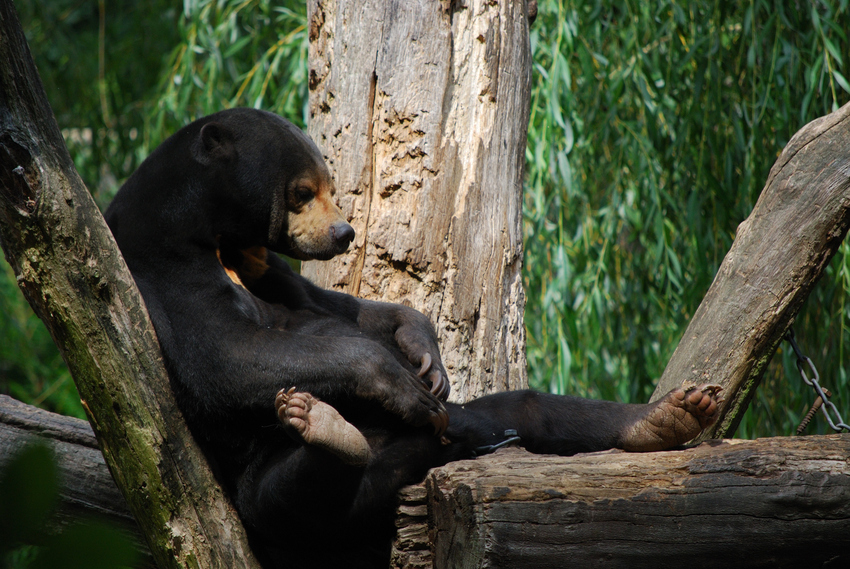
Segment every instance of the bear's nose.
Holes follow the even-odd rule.
[[[355,236],[355,232],[352,226],[347,223],[339,223],[331,226],[332,236],[335,244],[343,249],[347,248]]]

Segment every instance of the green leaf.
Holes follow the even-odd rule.
[[[41,548],[35,560],[30,569],[128,569],[136,565],[139,556],[133,541],[124,533],[118,529],[99,522],[91,521],[71,525],[62,531],[60,535],[49,540],[45,547]]]
[[[850,93],[850,84],[847,80],[838,70],[834,70],[833,75],[836,81],[841,87],[845,92]]]
[[[841,54],[837,47],[834,44],[829,37],[825,36],[824,35],[823,40],[826,48],[829,54],[835,59],[837,64],[839,67],[843,66],[843,59]]]
[[[232,57],[239,52],[246,46],[250,43],[253,38],[250,36],[244,36],[236,41],[225,50],[223,54],[223,58],[227,59]]]
[[[34,442],[17,451],[5,465],[0,473],[0,513],[0,553],[6,551],[14,545],[33,542],[35,538],[44,532],[44,527],[58,500],[58,474],[52,451],[43,442]]]

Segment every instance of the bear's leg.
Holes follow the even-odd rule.
[[[394,529],[392,502],[373,504],[368,512],[357,515],[353,512],[369,475],[370,467],[358,467],[345,464],[335,455],[312,445],[305,444],[273,456],[252,478],[244,480],[239,490],[241,500],[237,500],[237,508],[250,533],[253,548],[264,558],[263,566],[270,569],[359,569],[388,567],[391,541]]]
[[[718,386],[704,385],[699,387],[674,389],[658,402],[644,405],[619,403],[540,393],[528,390],[489,395],[460,406],[449,405],[450,422],[446,437],[453,443],[452,447],[461,446],[467,451],[499,443],[507,438],[505,430],[516,430],[521,440],[520,445],[532,452],[566,455],[618,448],[633,451],[662,450],[680,445],[697,436],[702,429],[715,421],[720,400]]]
[[[283,390],[275,400],[280,420],[300,444],[270,457],[240,488],[237,506],[250,529],[256,547],[268,557],[268,567],[322,569],[343,567],[351,569],[388,567],[392,537],[395,533],[394,516],[399,488],[422,478],[443,446],[430,427],[412,428],[398,421],[397,429],[382,429],[373,424],[361,431],[349,423],[331,406],[308,394]],[[287,542],[298,547],[286,547]]]
[[[331,406],[317,399],[308,393],[297,392],[292,388],[279,390],[275,400],[275,407],[281,422],[290,434],[298,441],[314,447],[323,449],[338,457],[343,463],[354,466],[366,466],[372,453],[367,440],[359,430],[348,422]]]

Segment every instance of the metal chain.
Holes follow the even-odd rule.
[[[842,429],[850,430],[850,426],[844,422],[835,405],[829,399],[830,393],[819,385],[819,374],[811,359],[804,355],[797,344],[793,328],[789,328],[784,337],[790,344],[797,357],[796,366],[805,383],[813,388],[821,402],[819,407],[826,419],[832,429],[839,433]],[[813,375],[811,379],[805,374],[804,365],[810,369]],[[805,421],[798,430],[798,434],[800,434],[809,421]],[[837,422],[833,421],[833,416],[829,413],[833,413],[838,418]],[[817,400],[812,410],[817,411]],[[813,413],[809,413],[808,419],[810,420]]]
[[[499,449],[510,444],[516,443],[520,443],[521,439],[518,435],[517,429],[508,429],[504,431],[505,439],[500,442],[495,444],[477,447],[473,451],[473,458],[494,452]]]

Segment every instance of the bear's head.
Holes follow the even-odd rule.
[[[232,109],[202,119],[191,144],[192,157],[202,167],[212,202],[209,209],[220,238],[237,248],[261,246],[297,259],[328,259],[345,251],[354,237],[354,229],[346,221],[333,199],[335,189],[330,173],[318,149],[309,137],[293,124],[274,114],[252,109]]]

